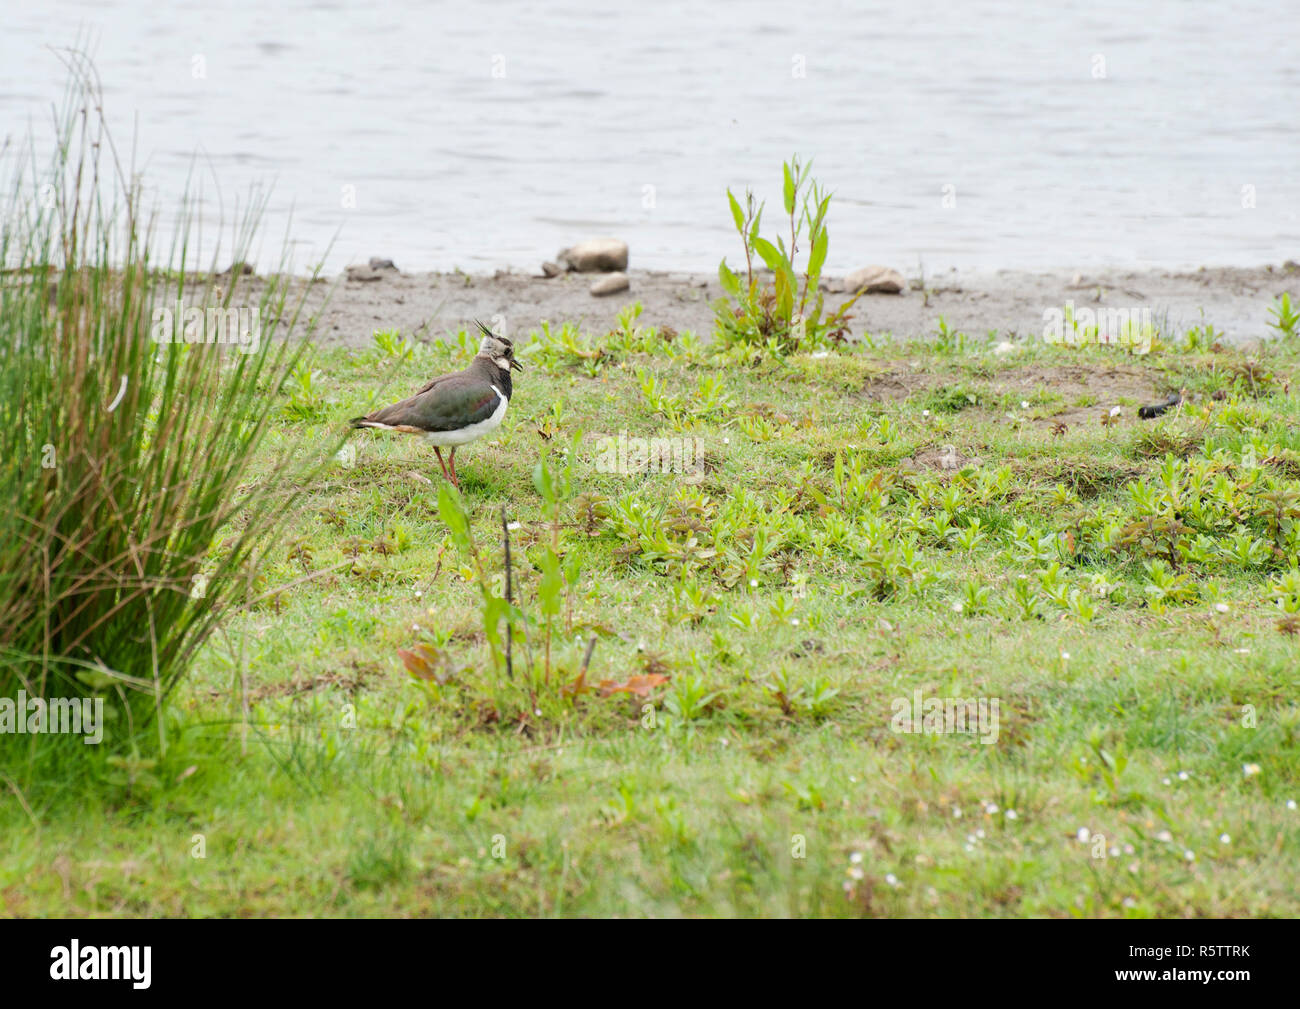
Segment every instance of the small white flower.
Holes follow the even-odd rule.
[[[723,441],[725,445],[729,445],[730,441],[729,437],[724,437]]]
[[[982,829],[976,830],[976,837],[981,840],[986,837],[985,831]]]
[[[1227,603],[1216,603],[1214,607],[1215,611],[1221,614],[1226,614],[1231,611]]]
[[[863,863],[864,856],[863,852],[859,851],[855,851],[850,854],[850,862],[855,865]]]
[[[751,578],[749,583],[751,588],[757,588],[759,583],[756,579]]]
[[[1183,852],[1183,857],[1186,861],[1191,862],[1195,861],[1196,857],[1195,853],[1189,849]]]
[[[1091,836],[1091,831],[1086,827],[1080,827],[1077,832],[1076,836],[1078,841],[1085,844],[1088,842]]]
[[[856,867],[851,867],[847,870],[847,874],[854,880],[859,881],[863,879],[865,874],[861,868],[854,866]]]
[[[1115,417],[1119,416],[1122,412],[1122,408],[1118,405],[1110,409],[1109,414],[1111,417]]]
[[[1243,772],[1246,777],[1250,777],[1259,774],[1261,769],[1259,764],[1255,763],[1247,763],[1243,765]]]
[[[1121,853],[1121,848],[1117,845],[1113,845],[1108,849],[1108,853],[1110,857],[1118,857]]]
[[[1167,843],[1172,841],[1172,835],[1170,831],[1166,830],[1161,830],[1156,836],[1157,840]]]
[[[931,413],[928,409],[924,409],[922,413],[922,418],[930,418]]]
[[[534,715],[539,717],[543,714],[540,708],[538,708],[534,710]]]
[[[1012,809],[1008,809],[1005,814],[1005,817],[1010,820],[1014,820],[1018,819],[1018,814],[1016,810]]]
[[[1127,867],[1129,872],[1132,874],[1137,874],[1139,870],[1139,866],[1138,863],[1134,862]]]
[[[1026,400],[1022,400],[1020,405],[1022,409],[1027,409],[1030,407],[1030,403]]]
[[[797,618],[792,618],[791,622],[793,626],[799,626],[801,621]]]
[[[422,598],[422,593],[420,590],[416,590],[414,594],[416,599],[418,599]]]
[[[1061,651],[1060,656],[1061,660],[1066,661],[1070,661],[1070,653],[1066,651]]]
[[[973,845],[968,843],[964,846],[964,850],[969,853],[974,852],[975,849]]]
[[[1297,809],[1297,802],[1293,799],[1289,799],[1286,803],[1286,809],[1293,811]]]
[[[1224,833],[1220,835],[1219,840],[1221,843],[1226,845],[1231,842],[1231,838],[1228,833]]]
[[[1123,849],[1125,854],[1130,855],[1135,854],[1135,847],[1131,844],[1125,844]]]
[[[997,805],[990,802],[985,806],[985,810],[986,814],[990,815],[994,815],[999,811]]]
[[[1165,777],[1161,780],[1163,780],[1163,784],[1167,786],[1172,784],[1172,779],[1169,777]]]
[[[961,818],[963,814],[960,807],[954,806],[952,809],[952,813],[954,818]],[[1294,808],[1294,803],[1292,803],[1292,808]]]
[[[1235,654],[1244,655],[1250,655],[1250,648],[1238,648],[1233,650]]]
[[[518,521],[514,521],[507,524],[507,529],[510,531],[515,531],[521,528],[521,523]]]
[[[1180,771],[1177,776],[1180,781],[1185,781],[1189,780],[1190,776],[1189,772],[1185,771]]]
[[[886,875],[885,880],[888,885],[896,888],[901,885],[895,874],[890,873]]]
[[[420,628],[418,624],[413,624],[412,627],[412,631],[416,633],[420,632]]]
[[[961,613],[964,611],[964,607],[963,603],[959,602],[952,603],[952,608],[953,612],[957,613]]]
[[[967,835],[967,843],[972,845],[978,842],[976,841],[978,840],[974,834],[969,834],[971,835]]]
[[[1137,907],[1137,901],[1132,897],[1126,897],[1122,902],[1123,907],[1130,909]]]

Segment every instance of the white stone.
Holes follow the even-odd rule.
[[[629,258],[628,246],[626,242],[611,237],[584,241],[563,250],[558,254],[557,259],[571,271],[582,272],[600,272],[623,271],[627,269]]]
[[[853,294],[862,291],[871,294],[881,293],[894,294],[901,293],[906,287],[906,282],[900,272],[884,266],[872,265],[853,271],[844,280],[844,293]]]

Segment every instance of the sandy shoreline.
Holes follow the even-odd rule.
[[[918,289],[919,277],[907,275],[911,289],[896,295],[864,295],[853,308],[852,331],[908,337],[930,334],[941,314],[950,326],[981,337],[994,328],[1004,337],[1039,337],[1044,329],[1044,311],[1073,301],[1077,308],[1149,310],[1157,326],[1167,321],[1179,333],[1204,319],[1238,343],[1267,335],[1268,304],[1283,291],[1300,296],[1300,270],[1292,263],[1274,268],[1207,268],[1194,272],[1114,270],[1085,273],[1034,273],[1010,271],[983,274],[950,272],[926,277],[926,293]],[[478,319],[504,318],[511,334],[524,334],[545,320],[577,322],[591,331],[611,328],[620,309],[638,300],[644,305],[640,323],[708,334],[712,319],[711,304],[723,294],[715,275],[629,270],[630,290],[599,298],[587,290],[597,275],[573,273],[550,279],[511,272],[481,275],[384,271],[377,280],[357,281],[341,276],[315,284],[308,300],[313,312],[318,311],[329,293],[315,338],[318,342],[368,346],[376,329],[394,329],[429,340]],[[844,294],[829,294],[829,308],[846,301]],[[837,291],[838,279],[827,284]]]

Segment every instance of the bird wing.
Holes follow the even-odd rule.
[[[455,372],[454,374],[439,376],[432,379],[417,391],[412,395],[417,396],[428,391],[449,378],[455,377]]]
[[[444,377],[426,386],[424,390],[404,400],[371,414],[368,420],[396,427],[404,426],[432,432],[453,431],[489,419],[499,406],[502,395],[492,386],[485,387],[477,377],[461,373]]]

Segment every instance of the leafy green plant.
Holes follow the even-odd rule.
[[[973,579],[967,581],[963,586],[961,601],[957,605],[958,611],[968,616],[976,616],[989,612],[990,588]]]
[[[947,322],[944,316],[940,315],[936,326],[935,337],[932,346],[935,353],[950,356],[965,353],[967,339],[966,334],[951,327]],[[971,397],[971,403],[975,399]]]
[[[468,329],[462,327],[454,332],[449,332],[447,337],[436,337],[433,341],[433,346],[436,350],[450,353],[456,360],[469,360],[476,354],[479,343],[479,337],[477,333],[471,334]]]
[[[1226,335],[1221,331],[1216,329],[1211,323],[1203,322],[1188,329],[1184,336],[1183,349],[1190,352],[1203,352],[1212,350]]]
[[[841,337],[856,295],[831,314],[824,316],[824,295],[819,286],[829,246],[829,235],[825,221],[831,198],[809,174],[810,165],[803,165],[797,156],[783,165],[783,207],[789,222],[789,244],[784,235],[775,235],[775,243],[759,235],[764,204],[757,203],[751,191],[746,193],[744,205],[728,190],[731,215],[744,249],[746,268],[743,277],[729,269],[725,259],[719,264],[719,278],[726,296],[715,305],[716,337],[722,350],[735,348],[780,356],[821,346],[829,340]],[[756,271],[756,259],[773,272],[772,286],[761,283]],[[808,250],[800,278],[797,264],[801,241],[806,241]]]
[[[1082,623],[1090,623],[1099,610],[1095,597],[1086,592],[1077,589],[1073,589],[1069,591],[1067,607],[1071,614]]]
[[[396,330],[376,330],[373,335],[376,350],[382,358],[404,361],[409,361],[414,358],[416,347],[408,338],[404,337]]]
[[[644,402],[653,411],[660,414],[674,424],[683,414],[683,405],[680,397],[667,392],[665,385],[657,376],[645,369],[637,368],[636,375]]]
[[[968,552],[972,551],[987,538],[987,534],[983,531],[981,520],[977,517],[971,516],[964,527],[958,529],[954,537],[954,542],[962,549]]]
[[[777,703],[785,715],[789,717],[804,714],[814,719],[822,719],[831,713],[840,690],[826,676],[800,677],[783,665],[770,675],[765,690]]]
[[[282,414],[287,418],[299,421],[308,421],[320,419],[323,415],[326,401],[317,384],[323,373],[303,363],[295,368],[286,384],[289,388],[289,398],[282,408]]]
[[[1026,577],[1020,577],[1012,580],[1010,595],[1005,604],[1004,611],[1008,618],[1024,620],[1043,619],[1043,601]]]
[[[1198,588],[1187,573],[1175,574],[1163,560],[1155,559],[1143,563],[1149,581],[1143,588],[1149,607],[1155,612],[1160,613],[1170,604],[1176,605],[1194,602],[1198,597]]]
[[[542,321],[540,329],[531,332],[529,341],[519,353],[550,374],[563,369],[578,369],[589,377],[595,377],[605,365],[607,356],[606,351],[592,342],[591,338],[574,323],[567,322],[561,325],[558,330],[553,330],[549,321]]]
[[[1074,773],[1084,780],[1101,786],[1102,790],[1094,791],[1093,798],[1095,802],[1121,807],[1139,803],[1143,798],[1141,793],[1123,787],[1122,780],[1128,766],[1128,758],[1120,744],[1108,749],[1101,729],[1095,728],[1089,732],[1087,745],[1093,758],[1092,762],[1076,757],[1073,766]]]
[[[1284,293],[1271,304],[1269,311],[1272,321],[1268,324],[1282,337],[1289,340],[1295,339],[1300,329],[1300,309],[1293,307],[1289,293]]]
[[[664,708],[682,722],[690,722],[704,717],[723,692],[710,689],[702,677],[691,673],[684,673],[674,678],[671,689],[664,699]]]
[[[644,310],[641,302],[637,301],[621,309],[616,317],[616,325],[605,338],[604,347],[612,353],[643,353],[650,354],[663,353],[670,345],[669,338],[674,335],[671,331],[661,332],[657,327],[640,325],[639,320]]]

